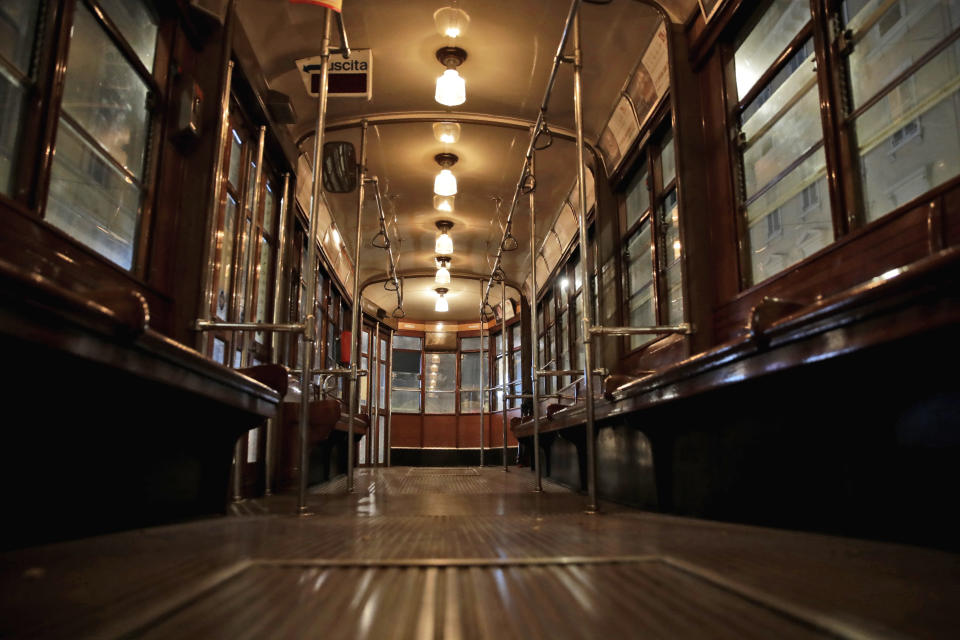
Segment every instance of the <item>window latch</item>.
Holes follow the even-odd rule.
[[[854,33],[852,29],[846,29],[841,31],[837,40],[838,52],[842,55],[848,55],[852,53],[854,49]]]

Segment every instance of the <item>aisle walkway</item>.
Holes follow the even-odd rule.
[[[358,471],[355,494],[345,495],[343,478],[310,494],[311,517],[292,517],[293,497],[279,496],[236,504],[231,517],[117,534],[0,555],[0,636],[223,638],[602,638],[951,636],[960,622],[960,557],[935,551],[667,517],[604,504],[602,515],[583,514],[584,498],[552,484],[536,495],[527,470],[398,468]]]

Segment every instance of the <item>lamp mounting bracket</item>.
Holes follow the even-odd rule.
[[[445,152],[435,155],[435,162],[443,168],[448,169],[457,163],[459,159],[457,155]]]
[[[463,63],[467,57],[467,52],[460,47],[446,46],[437,50],[436,57],[441,64],[450,69],[454,69]]]

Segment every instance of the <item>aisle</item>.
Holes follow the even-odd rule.
[[[0,635],[243,638],[393,638],[805,637],[903,634],[928,637],[952,633],[959,619],[958,557],[941,552],[660,516],[605,504],[602,515],[585,515],[583,497],[548,482],[543,494],[534,494],[527,470],[398,468],[358,471],[355,494],[346,495],[342,478],[310,494],[310,517],[293,517],[294,498],[279,496],[236,504],[233,516],[124,533],[0,555]]]

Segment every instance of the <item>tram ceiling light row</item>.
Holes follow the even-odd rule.
[[[435,289],[435,290],[439,297],[437,299],[435,305],[435,311],[440,312],[447,312],[449,309],[448,303],[444,296],[449,292],[447,288],[440,287]]]
[[[454,144],[460,139],[461,127],[459,123],[453,122],[437,122],[432,125],[435,138],[438,142],[446,144]]]
[[[465,103],[465,81],[459,74],[456,68],[463,63],[467,56],[466,51],[458,47],[443,47],[436,52],[437,60],[447,68],[436,82],[435,100],[439,103],[446,106],[457,106]]]
[[[436,273],[435,280],[436,284],[449,284],[451,279],[450,273],[448,268],[451,261],[450,256],[438,256],[435,258],[438,269]]]
[[[435,160],[441,168],[440,173],[435,177],[434,186],[434,194],[441,196],[452,196],[456,195],[458,190],[457,181],[450,168],[458,161],[458,157],[454,154],[450,153],[440,153],[435,156]]]
[[[436,27],[440,35],[451,38],[456,38],[464,36],[469,26],[470,18],[466,12],[460,9],[450,6],[446,6],[435,11],[433,15]]]
[[[449,213],[454,212],[454,203],[455,199],[454,196],[444,196],[434,195],[434,208],[438,211]]]
[[[435,245],[435,254],[450,256],[453,252],[453,243],[448,233],[455,223],[445,220],[436,221],[437,228],[441,231],[441,235],[437,239]]]

